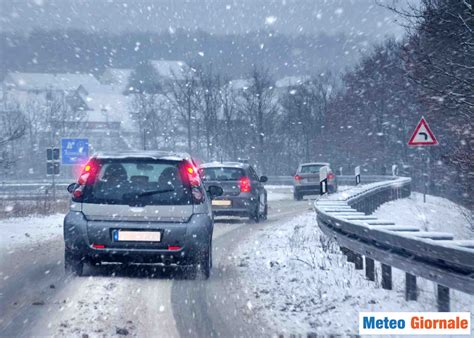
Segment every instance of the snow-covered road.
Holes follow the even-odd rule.
[[[209,281],[186,280],[180,272],[172,269],[167,271],[151,267],[94,267],[85,272],[87,276],[79,278],[65,275],[63,269],[62,214],[53,216],[10,219],[0,221],[0,230],[6,239],[0,248],[0,336],[13,336],[51,335],[60,336],[113,336],[117,335],[146,336],[200,336],[259,335],[255,328],[265,329],[259,322],[252,322],[252,315],[245,301],[247,289],[238,282],[238,273],[233,254],[236,245],[252,235],[291,219],[297,215],[309,210],[312,204],[308,201],[297,202],[279,197],[270,201],[269,220],[260,224],[247,223],[237,219],[226,218],[216,221],[213,244],[214,267]]]

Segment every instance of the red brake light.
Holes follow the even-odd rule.
[[[240,188],[241,192],[251,192],[251,183],[249,177],[241,177],[240,180]]]
[[[191,192],[195,203],[199,203],[203,202],[204,198],[204,193],[201,187],[201,178],[197,170],[191,162],[185,161],[179,165],[180,173],[183,183],[191,188]]]
[[[295,175],[294,178],[296,181],[300,181],[302,177],[298,175]]]
[[[181,249],[181,247],[179,246],[168,246],[168,250],[173,251],[177,251]]]
[[[93,243],[92,246],[92,248],[97,249],[104,249],[105,247],[105,245],[101,244],[97,244]]]
[[[333,173],[328,173],[327,178],[330,179],[334,179],[335,178],[335,174]]]
[[[191,163],[187,161],[181,164],[180,165],[180,169],[181,177],[183,181],[183,183],[190,185],[191,187],[196,186],[200,187],[201,183],[200,177],[197,171]]]
[[[99,164],[96,159],[90,159],[86,164],[83,169],[78,181],[79,185],[91,185],[94,183],[99,170]]]

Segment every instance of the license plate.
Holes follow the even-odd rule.
[[[319,180],[318,178],[308,178],[307,181],[310,182],[315,182]]]
[[[161,242],[161,232],[157,231],[131,231],[117,230],[113,233],[115,241],[127,241],[150,242]]]
[[[212,200],[212,205],[215,206],[229,206],[231,205],[231,201],[229,200]]]

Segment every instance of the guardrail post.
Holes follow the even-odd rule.
[[[358,270],[362,270],[363,268],[363,259],[362,255],[355,253],[354,256],[355,269]]]
[[[405,294],[405,298],[407,301],[412,300],[417,300],[417,291],[416,276],[413,275],[409,273],[406,273],[406,283]]]
[[[437,286],[437,297],[438,311],[441,312],[450,312],[450,292],[449,288],[439,284]]]
[[[347,250],[346,253],[347,261],[353,263],[355,263],[356,259],[356,254],[352,251],[348,249],[345,250]]]
[[[387,290],[391,290],[392,288],[392,273],[391,266],[383,264],[381,264],[382,272],[382,288]]]
[[[366,274],[366,278],[371,281],[375,281],[375,264],[374,260],[368,257],[365,257]]]

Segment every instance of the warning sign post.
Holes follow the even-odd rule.
[[[422,147],[438,145],[439,144],[435,136],[424,117],[422,116],[413,133],[408,142],[408,145],[414,147]],[[426,204],[426,196],[428,188],[428,170],[430,158],[425,150],[422,154],[422,161],[424,165],[423,173],[424,181],[424,187],[423,200]]]

